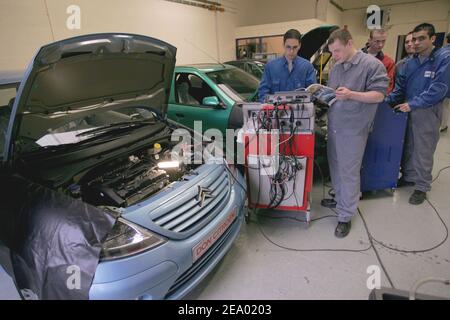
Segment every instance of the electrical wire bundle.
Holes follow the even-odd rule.
[[[298,162],[295,156],[291,156],[279,155],[279,163],[277,172],[270,178],[271,182],[271,185],[269,193],[270,197],[270,202],[268,208],[272,209],[280,205],[282,201],[290,198],[295,191],[294,187],[292,191],[290,196],[286,197],[288,190],[287,183],[293,181],[294,183],[298,172],[303,169],[302,164]]]
[[[285,200],[289,199],[295,192],[295,180],[299,171],[303,169],[302,165],[298,160],[304,157],[300,157],[293,155],[287,155],[296,149],[293,137],[298,127],[295,121],[295,115],[294,111],[290,105],[281,103],[274,104],[275,110],[261,110],[257,117],[261,125],[258,128],[258,135],[260,128],[269,131],[273,129],[283,129],[286,124],[284,120],[280,121],[280,113],[285,116],[281,119],[289,119],[289,137],[276,145],[276,153],[280,147],[283,149],[278,152],[277,161],[277,171],[271,176],[266,172],[269,177],[270,183],[269,197],[270,201],[268,207],[270,209],[276,208]],[[287,196],[288,190],[288,183],[293,182],[293,188],[291,194]],[[302,118],[304,109],[304,105],[302,105],[302,112],[300,118]],[[299,110],[299,104],[297,104],[297,110]],[[289,144],[289,150],[286,148]],[[261,170],[260,163],[259,170]]]

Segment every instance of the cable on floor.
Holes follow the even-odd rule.
[[[308,248],[293,248],[282,245],[277,243],[271,239],[270,238],[264,231],[260,223],[259,222],[258,218],[256,218],[257,222],[258,228],[260,232],[266,240],[275,246],[285,250],[299,252],[348,252],[359,253],[363,252],[368,251],[372,248],[372,245],[364,249],[346,249],[324,248],[316,248],[312,249]],[[261,215],[256,214],[257,217]]]
[[[427,199],[426,200],[433,209],[434,211],[437,215],[443,225],[445,229],[445,235],[443,240],[442,240],[437,244],[429,248],[425,249],[407,249],[409,250],[400,249],[390,246],[381,241],[376,239],[377,238],[372,238],[374,242],[383,247],[390,250],[401,253],[412,253],[410,254],[424,253],[432,251],[443,245],[447,240],[449,235],[449,231],[448,227],[439,213],[435,206]]]
[[[309,221],[305,220],[302,220],[294,217],[288,216],[281,216],[265,215],[260,213],[256,213],[256,215],[262,217],[275,220],[283,220],[281,219],[291,220],[303,223],[307,223]],[[316,218],[309,220],[312,222],[320,220],[327,218],[336,217],[336,215],[327,215],[325,216],[324,216]]]
[[[374,250],[378,260],[389,282],[393,288],[395,288],[391,279],[380,257],[376,247],[374,244],[375,243],[383,247],[396,252],[405,253],[422,253],[431,251],[443,245],[447,241],[449,233],[448,227],[436,208],[427,198],[426,200],[433,209],[442,223],[445,229],[445,236],[443,240],[436,245],[432,247],[427,249],[417,250],[405,250],[394,248],[390,246],[383,243],[372,236],[368,228],[367,224],[360,208],[358,208],[358,212],[363,222],[369,237],[372,246]],[[433,179],[432,183],[438,179],[441,172],[450,168],[450,166],[446,166],[438,171],[437,176]]]
[[[388,245],[381,241],[376,239],[377,238],[372,238],[374,242],[383,247],[390,250],[401,253],[408,253],[412,254],[423,253],[429,252],[438,248],[444,244],[447,240],[449,236],[449,231],[448,227],[439,212],[429,199],[425,199],[432,208],[438,217],[440,221],[444,227],[445,231],[445,234],[442,240],[437,244],[429,248],[423,249],[399,249]],[[432,183],[438,179],[441,172],[445,170],[450,169],[450,166],[446,166],[439,170],[437,175],[432,182]]]
[[[434,179],[433,179],[431,183],[434,183],[439,177],[441,172],[446,170],[449,169],[450,169],[450,166],[448,166],[441,168],[438,172],[438,173]]]
[[[357,208],[358,212],[362,220],[372,248],[383,271],[387,278],[389,283],[394,290],[395,288],[395,287],[391,278],[376,248],[373,242],[374,242],[374,238],[371,234],[366,222],[360,209],[361,208]]]
[[[289,251],[302,252],[346,252],[359,253],[369,251],[373,246],[372,244],[368,247],[364,249],[346,249],[324,248],[313,248],[315,249],[307,248],[293,248],[282,245],[277,243],[270,238],[264,231],[259,221],[258,217],[265,216],[260,214],[256,214],[257,209],[255,206],[253,210],[254,215],[256,215],[256,221],[260,232],[266,240],[275,246]],[[306,221],[298,219],[291,217],[275,217],[269,216],[269,218],[286,219],[293,218],[291,219],[299,222],[306,223]],[[336,218],[336,214],[334,215],[329,215],[310,220],[315,221],[323,219],[332,217]],[[325,183],[324,177],[321,170],[319,170],[322,180],[323,186]],[[258,198],[259,200],[260,186],[259,184],[258,193]]]

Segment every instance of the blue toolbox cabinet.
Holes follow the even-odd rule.
[[[381,103],[378,108],[374,123],[373,131],[369,135],[361,170],[361,191],[364,192],[396,188],[399,175],[400,167],[407,124],[408,114],[400,112],[396,113],[387,103]]]

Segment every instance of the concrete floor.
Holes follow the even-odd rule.
[[[249,225],[244,225],[238,238],[231,250],[217,267],[186,299],[367,299],[370,292],[366,284],[368,277],[367,268],[372,265],[380,266],[373,249],[362,252],[296,252],[277,247],[266,240],[263,236],[260,229],[273,241],[285,247],[303,249],[333,248],[338,249],[364,249],[371,246],[360,215],[354,218],[350,235],[343,239],[334,238],[335,217],[326,218],[313,222],[308,229],[304,223],[287,219],[271,219],[253,216]],[[360,201],[360,207],[369,229],[374,238],[392,247],[404,250],[419,250],[432,247],[441,242],[446,236],[445,228],[430,204],[426,202],[419,206],[408,205],[408,200],[413,188],[398,189],[394,194],[387,192],[379,192]],[[447,241],[437,249],[424,253],[399,253],[375,244],[381,259],[395,287],[406,291],[418,280],[429,276],[450,278],[450,240]],[[432,190],[427,197],[439,212],[446,224],[450,227],[450,169],[441,172],[439,179],[434,182]],[[435,157],[435,177],[439,169],[450,165],[450,133],[442,133]],[[313,189],[312,219],[332,214],[330,210],[319,206],[322,195],[322,187],[319,182]],[[422,286],[419,292],[450,298],[450,286],[432,283]],[[263,213],[278,216],[292,216],[301,219],[301,215],[273,212]],[[384,273],[381,271],[381,285],[389,288],[389,283]]]

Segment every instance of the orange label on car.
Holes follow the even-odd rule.
[[[197,244],[193,249],[193,263],[200,258],[224,233],[230,226],[233,222],[237,216],[237,212],[236,208],[223,220],[222,220],[218,227],[206,237]]]

